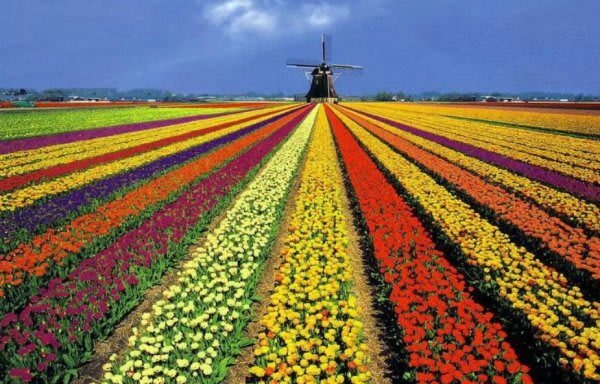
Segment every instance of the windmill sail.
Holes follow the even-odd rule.
[[[289,58],[286,62],[286,66],[291,67],[311,68],[315,68],[322,64],[314,60],[312,60],[301,58]]]
[[[362,70],[363,68],[362,66],[343,64],[330,64],[329,66],[332,68],[345,69],[349,69]]]
[[[323,63],[327,63],[332,61],[333,45],[331,36],[327,34],[322,34],[322,61]]]

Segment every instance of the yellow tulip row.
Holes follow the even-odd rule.
[[[111,361],[104,365],[104,383],[179,383],[216,382],[216,377],[224,377],[227,361],[231,361],[233,350],[227,346],[239,345],[242,333],[235,329],[242,329],[250,314],[250,300],[261,266],[268,255],[269,245],[274,239],[281,210],[311,135],[316,114],[314,109],[309,114],[240,195],[221,221],[207,236],[206,241],[192,252],[192,259],[185,263],[179,275],[179,281],[164,291],[162,299],[156,302],[150,311],[143,314],[140,329],[133,328],[129,341],[129,347],[121,357],[112,356]]]
[[[600,230],[600,208],[594,204],[588,203],[568,193],[557,190],[540,183],[477,159],[466,155],[410,133],[401,130],[366,116],[361,117],[386,130],[402,138],[481,176],[510,190],[515,191],[531,199],[540,205],[567,217],[571,217],[575,221],[586,227],[596,231]]]
[[[584,112],[572,114],[560,113],[562,112],[554,113],[546,111],[528,111],[494,108],[462,107],[454,106],[414,104],[415,105],[398,105],[397,108],[428,113],[440,114],[460,117],[474,119],[544,128],[552,130],[559,130],[568,132],[590,134],[598,134],[598,128],[600,125],[600,116],[596,115],[586,114]]]
[[[357,309],[356,298],[352,292],[352,265],[349,253],[348,227],[343,209],[343,185],[334,147],[333,138],[322,106],[316,120],[314,136],[310,144],[291,221],[287,228],[288,233],[279,255],[283,261],[275,275],[276,287],[269,300],[268,311],[260,321],[265,330],[260,334],[254,352],[257,361],[250,371],[256,381],[262,383],[346,383],[364,383],[371,379],[366,366],[367,360],[366,345],[361,341],[362,324]]]
[[[58,164],[63,164],[120,150],[188,132],[205,128],[265,113],[265,110],[255,110],[248,112],[235,114],[231,116],[224,116],[180,124],[111,136],[57,145],[7,154],[0,155],[0,177],[8,177],[26,173]],[[274,113],[288,107],[278,107],[270,110]]]
[[[600,380],[600,303],[587,301],[576,286],[571,286],[564,276],[546,266],[523,248],[512,243],[508,236],[484,219],[466,204],[456,197],[413,164],[391,150],[388,146],[361,127],[338,112],[340,118],[381,163],[391,172],[407,191],[435,221],[441,228],[444,235],[461,249],[469,264],[475,266],[484,273],[485,280],[497,289],[499,295],[515,312],[524,314],[536,332],[536,337],[557,348],[561,355],[561,362],[568,365],[588,379]]]
[[[434,122],[445,127],[450,127],[454,130],[462,130],[462,133],[483,140],[490,138],[506,142],[524,149],[536,148],[577,157],[583,159],[599,161],[600,151],[595,144],[594,140],[554,134],[549,132],[533,131],[526,129],[510,129],[490,123],[475,121],[462,120],[441,114],[427,113],[406,110],[395,105],[382,103],[376,104],[368,104],[358,103],[357,108],[365,106],[372,110],[377,109],[395,113],[397,116],[412,122],[430,123]],[[486,135],[480,135],[484,129]]]
[[[529,153],[536,150],[530,149],[526,151],[513,144],[500,142],[487,134],[487,127],[459,120],[455,123],[458,129],[452,127],[445,129],[441,123],[442,118],[435,116],[424,117],[430,124],[419,123],[410,125],[416,128],[474,146],[531,164],[553,170],[590,182],[600,182],[600,174],[598,170],[599,161],[585,160],[577,161],[575,157],[567,155],[561,155],[554,153],[549,157],[544,149],[538,149],[536,153]],[[382,112],[378,111],[377,115],[401,122],[403,118],[398,113]],[[590,147],[594,141],[590,140]],[[485,135],[480,134],[485,131]],[[576,162],[581,164],[574,164]]]
[[[76,188],[83,186],[97,180],[138,167],[166,156],[174,154],[221,137],[258,122],[268,119],[272,116],[266,116],[249,122],[245,122],[181,142],[169,145],[147,152],[108,163],[99,165],[36,184],[29,185],[23,188],[0,195],[0,211],[11,211],[21,207],[27,206],[46,196],[58,194]]]

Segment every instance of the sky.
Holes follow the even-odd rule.
[[[0,87],[23,87],[41,89],[55,87],[108,87],[123,90],[135,88],[159,88],[179,92],[209,93],[282,92],[288,94],[305,93],[309,85],[302,71],[284,66],[289,58],[320,59],[320,33],[332,35],[332,58],[335,63],[363,65],[361,74],[344,74],[335,82],[338,93],[345,95],[369,94],[384,90],[414,93],[425,91],[491,91],[514,92],[538,91],[600,94],[600,0],[512,0],[492,1],[470,0],[307,0],[114,0],[92,1],[70,0],[0,0]]]

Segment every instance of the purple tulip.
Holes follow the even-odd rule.
[[[17,315],[13,313],[11,313],[7,315],[0,321],[0,328],[4,328],[11,324],[13,322],[17,321],[18,319]]]
[[[36,346],[33,344],[29,344],[19,348],[17,353],[21,356],[24,356],[35,350]]]
[[[57,339],[56,338],[53,333],[49,332],[44,332],[39,330],[35,332],[35,336],[39,339],[42,345],[45,346],[49,345],[53,348],[55,349],[59,347],[60,346]]]
[[[9,371],[9,374],[11,377],[20,379],[24,382],[28,382],[32,380],[34,378],[31,374],[29,369],[25,368],[14,368]]]

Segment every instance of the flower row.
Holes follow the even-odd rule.
[[[67,381],[70,374],[90,357],[94,341],[109,334],[116,323],[141,300],[146,289],[159,282],[163,273],[178,260],[186,256],[188,247],[216,214],[228,204],[269,153],[290,134],[295,125],[289,124],[274,133],[186,191],[182,195],[153,214],[138,227],[121,236],[119,240],[92,257],[79,263],[66,279],[54,278],[38,295],[31,298],[28,304],[22,311],[4,316],[0,323],[0,375],[26,381],[34,380],[42,382],[51,377],[55,380]]]
[[[560,364],[568,365],[576,372],[590,379],[600,379],[600,348],[597,339],[600,334],[600,303],[587,301],[577,286],[570,286],[565,276],[546,266],[530,253],[512,243],[507,235],[483,219],[467,205],[438,184],[415,165],[394,152],[385,144],[361,127],[348,123],[350,129],[407,191],[440,228],[444,235],[461,250],[469,265],[477,267],[481,272],[482,286],[492,287],[513,312],[522,314],[527,320],[527,325],[535,329],[535,336],[554,348],[561,354]]]
[[[536,127],[545,129],[551,131],[560,131],[576,133],[591,134],[596,133],[593,128],[598,126],[598,116],[583,112],[575,114],[550,113],[543,111],[538,111],[530,110],[526,111],[504,110],[496,108],[462,107],[450,105],[449,106],[437,105],[416,105],[394,107],[417,111],[423,113],[429,113],[471,119],[529,127]]]
[[[349,246],[348,227],[343,208],[343,197],[344,191],[330,129],[322,107],[316,119],[314,136],[310,144],[305,165],[299,180],[300,184],[284,243],[278,255],[282,261],[275,274],[276,285],[269,299],[266,312],[260,323],[263,327],[254,350],[255,364],[250,370],[253,380],[260,383],[338,383],[342,382],[363,383],[371,379],[367,367],[366,344],[361,341],[362,328],[355,297],[352,291],[352,265]]]
[[[393,305],[402,334],[409,367],[414,370],[407,375],[419,382],[432,382],[450,383],[456,381],[463,383],[488,382],[502,383],[531,382],[531,378],[526,374],[528,368],[520,363],[502,328],[483,307],[472,299],[463,276],[445,259],[443,254],[437,249],[429,233],[407,204],[394,190],[374,163],[347,130],[337,115],[328,110],[329,116],[348,177],[358,204],[357,214],[363,219],[367,230],[364,236],[370,241],[379,270],[386,284],[391,287],[389,299]]]
[[[0,192],[8,191],[23,187],[37,181],[53,179],[67,174],[71,174],[80,171],[93,167],[121,160],[160,148],[171,144],[178,143],[224,129],[218,125],[202,130],[196,130],[178,135],[173,134],[172,136],[144,144],[137,145],[121,150],[107,152],[103,154],[95,156],[91,153],[92,156],[80,160],[59,164],[41,169],[22,175],[18,175],[7,178],[0,181]]]
[[[237,124],[181,142],[172,144],[143,153],[108,163],[95,166],[84,170],[32,185],[7,193],[0,195],[0,211],[12,210],[29,205],[43,198],[83,186],[97,180],[138,167],[161,158],[202,144],[243,128],[249,124],[245,123]]]
[[[392,119],[384,117],[379,114],[375,115],[368,112],[362,112],[362,113],[400,129],[461,152],[467,155],[504,168],[516,173],[521,174],[531,179],[545,183],[570,193],[596,202],[600,201],[600,185],[591,180],[586,180],[573,176],[569,173],[562,172],[539,165],[533,164],[520,160],[514,158],[509,155],[498,153],[486,148],[450,138],[439,134],[400,123]]]
[[[595,231],[600,231],[600,208],[594,204],[588,203],[567,193],[555,189],[538,182],[516,174],[509,171],[469,156],[462,153],[416,135],[397,129],[377,120],[364,116],[360,116],[365,120],[392,133],[397,136],[461,167],[483,177],[491,182],[525,197],[533,201],[548,210],[553,211],[567,218],[576,223]]]
[[[99,206],[93,212],[76,218],[59,230],[49,229],[44,233],[33,238],[31,242],[22,244],[6,255],[0,257],[0,296],[6,290],[10,290],[10,300],[6,300],[2,303],[9,306],[20,303],[33,293],[32,290],[35,286],[28,277],[40,278],[46,275],[54,269],[59,268],[69,259],[71,265],[86,257],[80,253],[87,248],[92,253],[94,247],[90,250],[89,244],[100,238],[105,245],[115,238],[128,222],[139,221],[147,210],[157,210],[159,206],[190,185],[200,177],[221,164],[229,160],[283,126],[293,124],[303,115],[302,110],[282,118],[248,135],[220,148],[213,152],[149,182],[114,200]]]
[[[586,271],[593,280],[600,281],[600,238],[588,235],[581,229],[572,227],[555,217],[550,215],[535,205],[522,199],[503,188],[488,183],[480,177],[464,170],[450,162],[428,152],[393,134],[398,130],[387,131],[363,119],[356,114],[348,113],[350,117],[370,132],[418,163],[435,174],[439,178],[445,180],[464,192],[478,204],[487,209],[491,209],[496,216],[520,229],[523,235],[532,237],[539,242],[541,248],[550,250],[558,255],[559,259],[555,264],[566,267],[560,269],[567,271],[575,270],[574,274],[579,271]]]
[[[593,152],[594,139],[577,139],[572,137],[522,130],[509,130],[485,123],[464,121],[438,116],[432,116],[423,120],[411,119],[410,125],[417,126],[421,124],[430,131],[435,127],[443,134],[455,134],[458,140],[467,140],[467,142],[476,143],[480,142],[482,146],[490,145],[489,149],[496,146],[507,155],[532,163],[539,162],[541,166],[555,164],[557,170],[568,171],[570,166],[577,172],[577,168],[592,169],[598,169],[597,163],[600,159],[600,154]],[[486,134],[481,136],[481,130],[485,130]],[[542,164],[544,160],[548,163]]]
[[[138,187],[152,179],[165,174],[217,147],[232,141],[275,121],[294,110],[290,110],[253,124],[198,146],[159,159],[137,168],[108,177],[56,196],[50,196],[38,204],[33,205],[11,212],[3,212],[0,219],[0,237],[7,239],[0,246],[4,253],[14,249],[18,244],[30,241],[33,235],[41,233],[52,227],[66,223],[82,214],[92,212],[95,206],[116,198]]]
[[[223,112],[222,109],[193,110],[180,108],[121,108],[99,109],[95,109],[37,111],[33,111],[5,113],[0,116],[0,124],[3,128],[1,139],[6,140],[43,135],[49,135],[76,130],[95,129],[93,128],[122,124],[129,124],[154,120],[176,119],[180,117]]]
[[[590,170],[598,170],[599,153],[594,151],[594,139],[580,139],[558,135],[515,129],[508,129],[481,122],[476,122],[437,115],[427,115],[420,113],[410,113],[389,109],[379,115],[389,117],[417,128],[443,135],[450,138],[477,146],[534,164],[553,169],[569,174],[584,177],[597,177]],[[485,135],[480,134],[485,129]]]
[[[600,152],[590,145],[590,139],[583,137],[579,138],[571,135],[562,135],[551,132],[540,130],[518,129],[509,129],[504,125],[497,122],[473,119],[475,120],[466,119],[446,113],[440,113],[444,110],[425,112],[410,107],[402,108],[396,105],[386,104],[366,104],[368,109],[363,108],[363,104],[356,104],[357,109],[365,110],[383,108],[395,112],[397,116],[412,123],[423,122],[429,125],[434,121],[446,127],[450,126],[458,128],[471,126],[473,131],[477,131],[477,127],[485,129],[487,136],[526,148],[545,148],[551,153],[571,154],[582,159],[594,159]]]
[[[266,115],[264,111],[249,111],[251,112],[240,113],[173,125],[166,127],[150,128],[145,130],[94,139],[86,140],[84,145],[80,142],[58,145],[0,155],[0,177],[8,177],[32,172],[61,164],[69,163],[127,149],[136,146],[153,142],[173,136],[177,136],[185,133],[218,126],[235,121],[241,123],[253,118],[258,118]],[[276,113],[278,109],[271,109],[267,114]]]
[[[129,341],[129,349],[115,362],[105,364],[105,381],[109,383],[138,382],[200,382],[209,383],[222,381],[226,374],[226,367],[244,342],[243,328],[249,319],[252,296],[265,259],[268,255],[282,215],[282,209],[311,133],[316,110],[312,110],[306,118],[239,197],[215,229],[208,234],[204,244],[193,251],[191,260],[185,263],[177,284],[171,286],[163,292],[163,299],[156,302],[151,311],[143,315],[140,329],[134,329]]]
[[[450,117],[446,117],[439,115],[435,115],[433,119],[426,119],[430,124],[435,122],[446,127],[454,127],[461,130],[465,133],[475,131],[482,128],[486,130],[486,136],[498,143],[507,143],[526,150],[545,150],[547,155],[553,156],[554,154],[569,155],[581,160],[596,160],[600,152],[593,145],[593,141],[587,138],[580,138],[569,135],[558,135],[555,133],[542,131],[538,130],[534,131],[525,129],[507,129],[502,125],[498,125],[481,121],[472,121]],[[541,152],[536,152],[539,154],[545,155]],[[471,129],[463,129],[467,127]]]

